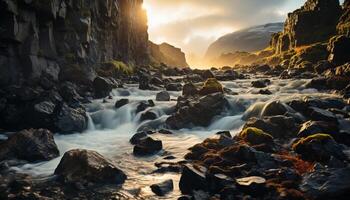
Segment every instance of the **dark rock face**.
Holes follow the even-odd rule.
[[[79,79],[74,81],[80,82],[79,76],[92,80],[94,74],[91,69],[94,63],[101,63],[112,60],[118,60],[140,64],[148,62],[148,40],[146,14],[142,7],[142,0],[100,1],[96,0],[90,1],[59,1],[55,0],[43,1],[15,1],[2,1],[0,6],[1,20],[0,26],[1,34],[1,45],[3,50],[0,55],[1,71],[0,85],[6,85],[20,82],[22,78],[40,78],[42,74],[47,74],[55,80],[61,78],[65,79],[74,78]]]
[[[33,162],[50,160],[54,158],[59,156],[59,151],[53,137],[53,134],[49,130],[43,129],[30,129],[28,130],[24,130],[14,134],[6,141],[0,145],[0,160],[9,159],[19,159],[28,161]]]
[[[62,179],[67,182],[96,183],[121,184],[127,179],[126,175],[112,163],[108,160],[98,153],[94,151],[75,149],[76,150],[71,150],[65,153],[58,166],[55,171],[55,175],[57,175]]]
[[[328,46],[328,50],[330,53],[328,60],[334,64],[336,65],[340,65],[345,64],[345,63],[350,61],[350,57],[348,52],[350,52],[350,38],[343,35],[341,36],[336,36],[332,38],[329,42]]]
[[[336,33],[336,28],[339,18],[341,14],[341,7],[338,0],[308,0],[301,8],[289,14],[287,19],[285,23],[284,31],[274,36],[272,44],[275,48],[277,53],[289,50],[295,47],[312,44],[317,42],[321,42],[326,40]],[[313,33],[317,32],[317,34]]]

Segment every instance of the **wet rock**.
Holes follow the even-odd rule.
[[[313,120],[320,121],[332,122],[337,123],[338,119],[337,118],[332,112],[322,109],[315,107],[309,107],[310,118]]]
[[[243,140],[246,142],[247,142],[252,145],[269,144],[269,145],[273,144],[273,137],[267,133],[257,128],[248,127],[248,128],[243,129],[237,136],[238,138]]]
[[[58,166],[55,170],[54,174],[60,176],[58,177],[67,182],[95,183],[110,184],[122,184],[127,179],[126,175],[111,162],[95,151],[76,149],[69,151],[65,153]]]
[[[65,82],[65,83],[61,85],[59,89],[59,93],[65,101],[66,102],[69,104],[74,104],[78,102],[79,102],[80,98],[81,100],[82,98],[77,92],[75,88],[75,85],[69,82]]]
[[[165,86],[165,87],[167,91],[181,91],[182,89],[182,84],[180,83],[170,83]]]
[[[314,199],[326,200],[327,199],[343,199],[345,200],[350,193],[350,170],[349,166],[344,168],[336,169],[328,168],[320,170],[316,170],[309,174],[304,175],[300,186],[301,190]]]
[[[162,129],[157,132],[161,134],[170,135],[174,133],[166,129]]]
[[[150,81],[150,84],[158,86],[163,85],[163,80],[161,78],[157,77],[152,77]]]
[[[154,140],[153,138],[149,137],[142,137],[144,138],[140,138],[139,142],[135,145],[133,150],[133,154],[137,156],[145,156],[154,154],[163,149],[162,141],[158,140]]]
[[[223,93],[223,87],[219,81],[218,81],[214,78],[209,78],[211,79],[207,79],[202,88],[200,89],[199,94],[204,95],[206,95],[216,93]]]
[[[152,100],[148,100],[147,102],[142,101],[137,107],[136,109],[136,113],[142,112],[143,111],[150,107],[154,107],[155,105],[153,101]]]
[[[124,106],[125,104],[126,106],[129,102],[129,99],[122,99],[118,100],[115,104],[115,108],[118,109]]]
[[[272,95],[272,92],[270,90],[266,89],[264,90],[259,90],[259,94],[266,95]]]
[[[197,95],[199,91],[198,90],[196,86],[192,83],[188,83],[184,85],[183,88],[182,95],[185,96],[192,96]]]
[[[252,84],[252,87],[259,88],[263,88],[267,87],[268,84],[270,84],[270,80],[266,79],[262,80],[253,81],[251,84]]]
[[[208,187],[205,174],[206,173],[206,169],[198,166],[199,169],[197,169],[192,165],[189,164],[184,166],[180,180],[179,185],[180,191],[181,189],[182,194],[193,194],[193,191],[198,190],[202,190],[207,191]]]
[[[169,180],[167,180],[161,183],[155,184],[154,184],[150,186],[152,191],[157,195],[159,196],[163,196],[172,191],[173,189],[173,182],[170,178]]]
[[[328,50],[330,53],[328,60],[336,65],[340,65],[345,64],[345,63],[350,61],[350,57],[349,56],[346,52],[349,52],[350,50],[350,38],[344,35],[340,35],[342,36],[334,36],[334,37],[330,39],[328,46]]]
[[[271,116],[280,115],[284,115],[288,110],[285,104],[279,101],[273,101],[265,105],[265,107],[263,108],[261,116]]]
[[[254,127],[260,129],[276,138],[283,139],[289,139],[295,136],[295,134],[298,130],[298,125],[295,121],[293,117],[288,117],[280,115],[276,115],[278,116],[265,117],[261,119],[257,118],[250,118],[246,123],[244,127],[244,129],[250,127]]]
[[[113,83],[111,81],[106,78],[100,77],[96,77],[93,82],[93,86],[96,99],[97,98],[103,98],[109,96],[110,92],[111,92],[113,87]]]
[[[156,94],[156,101],[170,101],[170,95],[167,91],[163,91]]]
[[[61,134],[62,133],[83,132],[87,128],[88,124],[88,119],[86,113],[86,111],[82,108],[73,109],[65,104],[64,103],[61,107],[59,106],[54,109],[57,109],[57,115],[53,118],[55,118],[55,122],[54,122],[57,132],[58,130]]]
[[[53,137],[53,133],[48,130],[44,129],[30,129],[26,130],[23,130],[11,136],[5,141],[0,145],[0,160],[9,159],[19,159],[28,161],[33,162],[50,160],[54,158],[59,156],[59,151]]]
[[[144,73],[140,73],[139,78],[139,89],[142,90],[147,90],[151,89],[150,82],[150,77],[149,75]]]
[[[312,161],[316,161],[326,163],[330,160],[332,156],[339,159],[340,160],[344,160],[345,156],[340,145],[335,142],[333,138],[329,135],[325,134],[315,134],[308,137],[300,139],[295,143],[293,145],[293,150],[297,153],[301,155],[303,159]]]
[[[314,134],[321,133],[325,133],[333,136],[336,135],[339,131],[338,125],[336,123],[320,121],[308,121],[303,124],[302,124],[300,129],[297,135],[299,136],[297,137],[306,137],[310,136]]]
[[[151,120],[157,119],[157,114],[151,111],[146,111],[148,112],[143,113],[140,118],[140,121]]]
[[[139,144],[141,140],[148,136],[149,135],[145,132],[139,132],[135,134],[134,134],[132,138],[130,139],[130,143],[134,145]]]
[[[227,101],[222,93],[215,93],[203,97],[199,97],[195,99],[188,99],[183,102],[179,100],[177,105],[178,109],[176,113],[171,116],[166,120],[166,124],[171,128],[175,129],[179,129],[193,125],[202,126],[208,126],[213,118],[215,116],[221,113],[227,105]]]

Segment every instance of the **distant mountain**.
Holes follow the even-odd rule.
[[[271,35],[278,32],[282,31],[284,24],[282,23],[268,23],[270,24],[261,25],[252,27],[231,33],[224,36],[220,38],[216,41],[210,45],[206,53],[205,58],[209,60],[218,57],[222,54],[231,53],[238,51],[252,52],[261,50],[269,46],[269,43],[271,39]]]

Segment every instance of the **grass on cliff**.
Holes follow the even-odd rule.
[[[99,75],[105,77],[116,77],[122,75],[132,75],[134,72],[134,67],[131,65],[125,64],[124,62],[115,60],[110,61],[105,63],[102,63],[100,68],[96,70],[98,74]]]

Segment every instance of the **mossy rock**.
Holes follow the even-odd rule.
[[[199,93],[202,95],[206,95],[214,93],[218,93],[218,92],[222,93],[224,92],[223,87],[219,81],[215,78],[211,78],[207,79],[200,91]]]
[[[252,145],[271,144],[273,143],[273,138],[270,134],[266,133],[260,129],[252,127],[249,127],[244,129],[239,133],[238,138],[239,138]]]
[[[314,161],[323,163],[327,164],[331,158],[332,157],[336,158],[339,160],[343,160],[345,159],[345,155],[343,154],[341,146],[336,143],[332,136],[328,134],[318,133],[299,140],[297,142],[292,145],[292,149],[297,153],[301,155],[302,159],[310,161]]]
[[[321,142],[327,142],[331,140],[334,140],[332,136],[328,134],[319,133],[306,137],[307,138],[302,138],[295,143],[292,147],[294,151],[296,151],[302,146],[310,144],[311,142],[315,140]]]
[[[134,72],[134,70],[132,66],[130,65],[128,65],[121,61],[113,60],[102,64],[96,71],[99,76],[106,77],[117,77],[125,75],[132,75]]]

